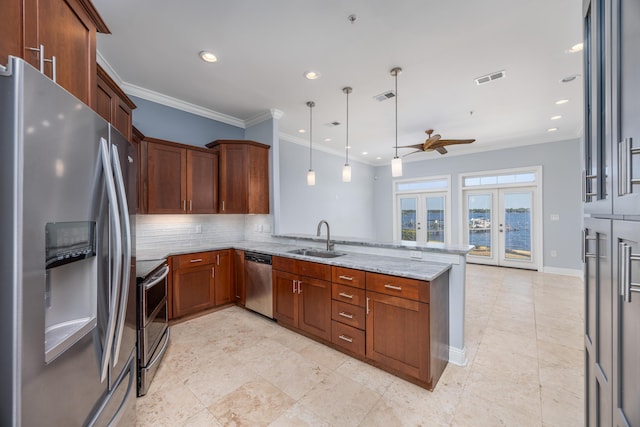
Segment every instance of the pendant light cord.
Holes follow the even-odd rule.
[[[350,88],[346,91],[347,99],[346,105],[347,109],[346,114],[346,143],[345,147],[346,157],[346,162],[345,166],[349,164],[349,146],[348,142],[349,136],[349,96]]]
[[[397,79],[398,71],[396,70],[394,74],[395,78],[395,158],[398,158],[398,144],[397,146],[398,138],[398,98]]]
[[[310,133],[309,131],[310,137],[310,165],[309,170],[312,170],[312,109],[314,105],[313,101],[308,103],[310,110]]]

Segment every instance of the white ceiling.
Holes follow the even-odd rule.
[[[236,0],[230,1],[192,0],[180,3],[174,0],[93,0],[95,5],[113,34],[98,36],[99,60],[129,94],[153,100],[163,99],[183,108],[241,126],[275,108],[284,113],[279,123],[282,138],[308,144],[309,135],[297,131],[309,128],[309,110],[305,102],[313,100],[313,142],[315,147],[344,152],[345,139],[346,97],[341,88],[351,86],[349,123],[351,156],[372,164],[387,164],[394,155],[394,99],[380,102],[372,97],[395,87],[390,70],[397,65],[404,69],[398,78],[398,146],[424,142],[426,129],[432,128],[444,138],[476,138],[474,145],[449,147],[450,155],[497,148],[570,139],[582,134],[582,75],[569,84],[559,82],[566,76],[582,73],[582,53],[567,53],[568,48],[581,41],[581,0],[314,0]],[[504,69],[507,77],[478,87],[474,78]],[[206,64],[197,55],[203,49],[217,54],[218,63]],[[405,160],[417,160],[440,157],[437,152],[414,154]],[[303,77],[304,71],[319,71],[322,77],[311,82]],[[569,104],[555,105],[558,99],[569,99]],[[343,124],[332,128],[325,124],[336,121]],[[353,25],[347,18],[353,13],[357,18]],[[560,120],[550,121],[554,115],[563,115]],[[546,131],[557,126],[558,132]]]

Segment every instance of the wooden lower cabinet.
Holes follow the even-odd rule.
[[[380,363],[402,373],[426,382],[430,382],[430,370],[429,362],[430,358],[429,337],[429,304],[374,292],[367,292],[366,297],[369,311],[367,315],[366,330],[366,354],[369,359]]]
[[[214,265],[210,263],[200,265],[188,268],[181,268],[174,270],[173,279],[173,317],[176,318],[212,307],[215,303],[214,270]]]
[[[273,270],[274,308],[274,317],[278,322],[301,330],[311,335],[331,342],[331,282],[320,278],[296,275],[296,272],[301,271],[328,278],[330,277],[330,266],[302,261],[286,260],[286,267],[291,271]],[[277,269],[279,262],[277,256],[274,264]]]
[[[229,303],[233,301],[232,283],[231,250],[219,250],[221,251],[204,252],[175,256],[171,260],[173,271],[169,299],[171,303],[170,318],[177,318],[217,306]]]
[[[232,302],[234,298],[232,282],[232,262],[230,249],[213,252],[212,257],[215,262],[214,265],[214,282],[215,306],[226,304]]]
[[[233,283],[234,299],[236,303],[244,307],[246,300],[245,286],[244,273],[244,250],[233,250],[233,272],[234,278]]]

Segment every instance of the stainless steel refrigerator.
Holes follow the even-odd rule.
[[[129,207],[135,207],[135,181],[133,148],[127,140],[87,106],[22,60],[10,56],[8,66],[0,68],[0,394],[0,425],[39,426],[130,425],[135,422],[136,370],[136,335],[134,217]]]

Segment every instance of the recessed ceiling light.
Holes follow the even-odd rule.
[[[326,142],[330,142],[333,140],[330,138],[325,138],[324,141]]]
[[[298,132],[301,133],[306,133],[306,130],[304,129],[299,129]]]
[[[560,115],[555,115],[557,116],[553,116],[549,119],[552,120],[558,120],[562,118],[562,116]]]
[[[582,43],[578,43],[574,45],[569,49],[566,51],[569,53],[575,53],[579,52],[583,50],[584,44]]]
[[[568,103],[570,101],[567,99],[562,99],[555,102],[556,105],[560,105]]]
[[[548,132],[554,132],[558,130],[558,128],[554,128],[556,127],[547,129]]]
[[[368,152],[367,151],[363,151],[362,154],[363,155],[368,155]]]
[[[575,74],[567,76],[563,78],[562,78],[560,82],[563,83],[568,83],[574,81],[580,75],[578,74]]]
[[[376,160],[380,160],[383,158],[379,156],[378,157],[377,155]]]
[[[346,149],[351,149],[352,147],[348,145],[347,147],[346,145]]]
[[[217,62],[217,58],[213,53],[206,51],[202,51],[198,53],[200,57],[203,61],[211,63]]]
[[[312,71],[308,71],[304,73],[304,77],[310,80],[314,80],[319,78],[320,77],[320,73],[318,72]]]

